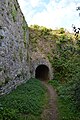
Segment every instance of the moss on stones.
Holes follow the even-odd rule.
[[[23,60],[23,56],[22,49],[19,49],[19,54],[21,62]]]
[[[0,39],[4,39],[4,36],[0,35]]]
[[[26,35],[27,31],[27,27],[28,29],[24,16],[23,18],[23,22],[22,26],[23,32],[23,37],[24,47],[27,48],[27,33]]]
[[[5,84],[7,84],[11,79],[8,75],[5,79]]]
[[[15,5],[12,5],[11,15],[12,15],[14,23],[15,21],[16,23],[17,11]]]

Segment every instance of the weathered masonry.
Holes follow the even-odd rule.
[[[29,55],[28,51],[29,41],[29,32],[27,24],[23,15],[21,11],[18,3],[17,0],[0,0],[0,95],[3,95],[5,93],[9,93],[11,90],[16,88],[16,86],[24,82],[30,78],[29,69]]]
[[[31,66],[31,72],[30,70],[31,74],[31,77],[35,78],[34,77],[41,80],[46,81],[52,79],[53,77],[52,70],[53,72],[51,65],[48,60],[47,60],[43,58],[40,59],[32,61]]]
[[[50,63],[46,57],[41,53],[36,51],[36,52],[30,48],[29,43],[29,29],[24,17],[22,13],[18,3],[17,0],[0,0],[0,96],[6,94],[10,92],[11,90],[16,89],[16,87],[22,83],[23,83],[30,79],[31,77],[36,78],[42,80],[46,80],[52,79],[53,75],[52,73],[53,71]],[[31,58],[33,59],[30,59]]]

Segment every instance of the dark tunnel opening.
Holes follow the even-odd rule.
[[[36,78],[43,81],[48,81],[49,79],[49,68],[45,65],[39,65],[36,69],[35,74],[35,78]]]

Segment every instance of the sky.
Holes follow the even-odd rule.
[[[44,26],[48,28],[57,29],[62,28],[62,27],[68,30],[68,31],[72,31],[72,25],[73,23],[76,27],[80,27],[80,18],[79,13],[80,11],[76,11],[76,7],[80,6],[80,0],[18,0],[20,7],[22,11],[29,26],[31,25],[38,24],[36,25]]]

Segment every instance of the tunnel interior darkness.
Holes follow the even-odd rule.
[[[49,80],[49,68],[45,65],[39,65],[36,69],[35,74],[35,78],[39,79],[40,80],[45,81]]]

